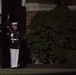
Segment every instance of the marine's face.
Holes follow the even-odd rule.
[[[15,31],[17,28],[17,26],[13,25],[12,26],[12,27]]]

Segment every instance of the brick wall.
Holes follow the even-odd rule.
[[[31,21],[31,18],[34,16],[37,11],[27,11],[26,14],[26,32],[27,34],[30,30],[29,29],[29,25]]]

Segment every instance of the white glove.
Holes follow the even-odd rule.
[[[10,37],[13,37],[14,35],[15,34],[11,33]]]

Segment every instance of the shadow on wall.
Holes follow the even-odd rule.
[[[20,47],[21,45],[20,52],[20,62],[19,62],[21,67],[24,68],[29,64],[31,64],[30,54],[30,50],[28,50],[28,48],[26,46],[26,40],[21,40],[21,42]]]

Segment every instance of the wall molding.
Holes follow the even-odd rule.
[[[53,9],[56,8],[57,5],[55,4],[48,4],[36,3],[27,3],[25,4],[26,10],[27,11],[40,11],[47,10],[48,11]]]
[[[70,6],[67,7],[72,10],[76,10],[76,5],[72,5]]]

